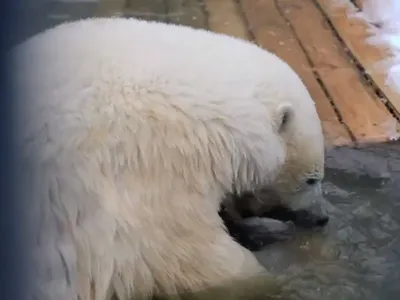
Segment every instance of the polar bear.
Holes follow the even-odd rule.
[[[40,300],[105,300],[115,296],[120,300],[201,290],[231,282],[269,276],[250,251],[236,243],[226,231],[217,212],[226,194],[258,190],[266,186],[282,196],[280,201],[289,207],[307,206],[311,201],[307,195],[317,191],[324,174],[324,150],[321,126],[314,103],[302,81],[290,67],[276,56],[249,42],[210,32],[180,26],[122,18],[95,18],[62,24],[35,36],[13,49],[11,60],[16,71],[14,83],[18,98],[18,143],[23,154],[20,172],[25,191],[31,199],[29,236],[36,250],[31,254],[36,261],[35,277],[37,284],[33,293]]]

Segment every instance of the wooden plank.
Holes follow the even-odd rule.
[[[345,5],[341,6],[332,5],[332,0],[316,0],[329,18],[336,30],[358,62],[366,69],[369,75],[385,96],[396,111],[397,115],[400,116],[400,94],[396,93],[392,88],[385,83],[387,75],[387,72],[381,72],[373,68],[374,64],[389,57],[390,55],[387,49],[370,45],[366,43],[366,38],[370,35],[368,32],[368,24],[363,20],[356,18],[349,18],[347,13],[356,11],[357,9],[349,0],[340,0]]]
[[[134,17],[145,20],[154,21],[166,21],[167,17],[167,12],[166,7],[165,0],[127,0],[127,4],[124,13],[124,17]]]
[[[117,16],[121,15],[126,5],[126,0],[101,0],[97,11],[96,16],[101,17]]]
[[[248,40],[249,38],[247,29],[243,19],[241,15],[240,10],[235,0],[203,0],[208,14],[208,24],[210,29],[215,32],[221,33],[240,38]]]
[[[206,28],[207,24],[207,19],[206,19],[204,10],[202,6],[199,1],[195,0],[167,0],[166,4],[168,12],[168,22],[178,24],[189,26],[195,28]]]
[[[351,139],[344,126],[340,123],[330,102],[314,75],[305,55],[298,43],[293,33],[287,23],[280,15],[274,4],[274,1],[252,0],[242,0],[241,2],[244,13],[248,21],[250,29],[253,33],[259,45],[268,50],[275,53],[291,65],[296,72],[300,75],[308,88],[312,97],[316,104],[317,110],[321,119],[327,144],[338,145],[342,145],[351,143]]]
[[[336,38],[318,9],[311,0],[304,0],[297,2],[290,0],[281,0],[276,2],[278,5],[278,10],[282,12],[291,25],[313,64],[315,69],[342,115],[343,119],[359,142],[386,141],[390,139],[390,133],[388,129],[388,124],[395,124],[395,120],[379,98],[377,97],[372,88],[364,85],[360,80],[359,71],[355,65],[350,63],[348,56],[344,50],[342,44]]]

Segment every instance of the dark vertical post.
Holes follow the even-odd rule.
[[[5,0],[0,2],[0,121],[0,299],[8,299],[23,300],[28,299],[29,281],[27,276],[28,272],[29,264],[27,259],[29,252],[24,234],[24,219],[22,211],[25,203],[23,197],[18,197],[17,192],[21,187],[18,182],[18,178],[16,170],[16,164],[18,157],[18,150],[15,146],[16,131],[14,125],[16,116],[15,107],[15,95],[11,89],[13,77],[13,70],[7,67],[8,62],[5,56],[12,43],[14,43],[18,25],[17,6],[20,1],[16,0],[9,1]]]

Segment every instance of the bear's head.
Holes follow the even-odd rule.
[[[277,130],[282,138],[286,152],[285,160],[274,182],[264,189],[264,196],[269,193],[271,197],[266,197],[264,202],[268,205],[275,206],[279,205],[284,206],[292,210],[313,210],[318,214],[322,214],[322,204],[323,198],[322,194],[321,183],[324,177],[324,139],[320,121],[311,98],[308,96],[310,100],[296,103],[286,102],[280,104],[277,109],[277,118],[282,121]]]
[[[261,207],[265,210],[279,206],[295,211],[310,211],[322,220],[328,220],[323,211],[323,203],[324,199],[322,195],[321,182],[324,177],[324,156],[325,152],[324,139],[321,123],[315,104],[305,85],[297,74],[285,63],[273,55],[267,55],[270,62],[269,69],[265,66],[264,82],[259,83],[257,94],[263,104],[267,107],[274,126],[274,132],[280,139],[279,148],[284,150],[284,159],[278,170],[274,179],[263,187],[255,190],[256,198],[260,200],[250,204],[256,207]],[[273,65],[273,71],[270,70]]]

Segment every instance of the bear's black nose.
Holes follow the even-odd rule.
[[[316,225],[319,227],[323,227],[326,226],[327,222],[328,224],[329,218],[328,216],[324,216],[317,219],[319,220],[316,221]]]

